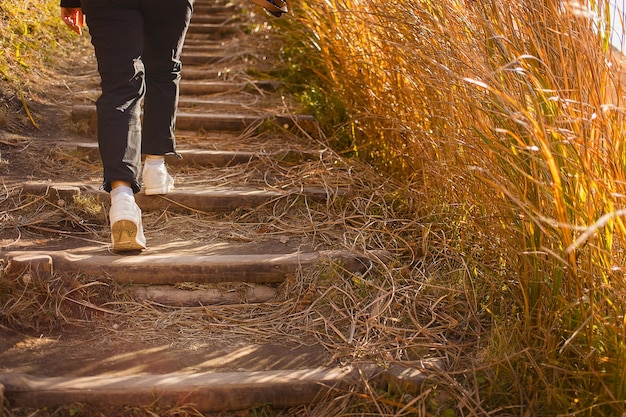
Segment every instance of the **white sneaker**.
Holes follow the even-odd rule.
[[[111,199],[111,206],[109,214],[111,225],[111,233],[113,248],[114,251],[134,251],[146,249],[146,241],[143,230],[142,223],[141,210],[137,205],[133,197],[126,195],[119,195]]]
[[[144,164],[142,175],[145,194],[148,195],[152,195],[165,194],[174,188],[174,179],[170,176],[164,163],[156,166],[145,163]]]

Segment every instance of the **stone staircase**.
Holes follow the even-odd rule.
[[[264,65],[263,50],[244,29],[252,23],[238,5],[224,5],[211,0],[197,0],[182,59],[184,66],[177,129],[181,159],[171,158],[166,161],[176,181],[176,189],[165,196],[136,195],[143,212],[149,250],[133,255],[111,253],[107,235],[100,241],[69,238],[0,252],[8,277],[28,276],[38,280],[51,280],[58,276],[86,276],[110,280],[142,300],[176,312],[189,307],[197,314],[214,315],[224,304],[240,310],[262,308],[271,311],[284,282],[322,264],[338,266],[348,274],[365,274],[387,254],[379,248],[356,250],[317,238],[314,225],[286,224],[274,207],[306,211],[309,205],[331,204],[334,199],[351,197],[350,183],[318,180],[314,162],[334,156],[314,141],[317,127],[313,117],[295,112],[279,91],[277,80],[253,79],[246,70]],[[281,409],[320,401],[363,380],[380,381],[407,389],[421,385],[426,377],[420,366],[408,369],[361,363],[344,366],[333,359],[333,352],[313,339],[299,346],[274,340],[265,342],[255,334],[241,330],[235,342],[208,344],[199,349],[182,348],[174,342],[133,344],[120,352],[124,340],[108,343],[67,334],[29,358],[8,349],[1,353],[0,396],[12,407],[51,407],[77,403],[172,407],[191,403],[196,411],[211,412],[249,409],[266,405]],[[75,182],[30,182],[22,186],[22,196],[40,196],[61,207],[78,198],[108,205],[108,195],[99,189],[99,180],[96,174]],[[62,149],[96,165],[99,157],[93,133],[59,144]],[[95,105],[84,101],[72,107],[72,121],[94,130]],[[53,349],[68,349],[67,363],[50,367]],[[76,303],[103,314],[118,314],[112,309],[76,299]],[[245,226],[231,223],[234,213],[250,220]],[[254,237],[237,232],[239,227],[254,228]],[[221,237],[210,234],[210,227],[220,231]]]

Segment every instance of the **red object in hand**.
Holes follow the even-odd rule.
[[[82,28],[85,23],[85,17],[83,13],[81,8],[67,8],[61,7],[61,16],[66,25],[79,35],[82,34]]]

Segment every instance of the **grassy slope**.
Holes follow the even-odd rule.
[[[58,0],[15,0],[3,2],[0,6],[0,104],[0,129],[15,131],[33,127],[37,122],[32,114],[28,114],[29,107],[28,102],[32,95],[44,94],[55,75],[54,68],[69,59],[77,48],[84,47],[87,37],[80,39],[66,29],[60,18]]]

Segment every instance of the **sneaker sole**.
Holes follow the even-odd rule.
[[[113,244],[113,251],[136,251],[145,249],[146,246],[137,241],[138,228],[136,224],[129,220],[121,220],[114,223],[111,228],[111,232]]]

